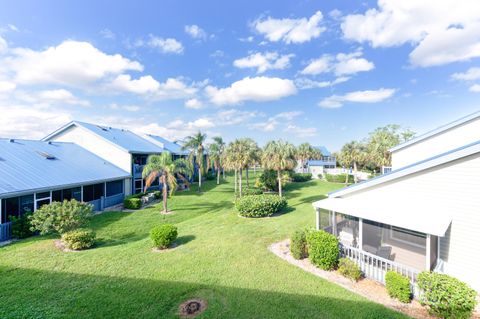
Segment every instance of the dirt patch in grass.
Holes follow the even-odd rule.
[[[55,247],[64,252],[80,252],[80,250],[74,250],[67,247],[64,242],[63,242],[59,239],[55,240],[54,239],[54,243]]]
[[[296,266],[315,275],[337,284],[348,290],[358,294],[370,300],[383,305],[387,307],[403,313],[411,317],[421,319],[430,319],[435,318],[429,314],[426,308],[420,305],[418,301],[414,300],[410,303],[406,304],[400,302],[389,297],[385,287],[379,283],[369,279],[363,279],[356,283],[344,277],[335,271],[325,271],[318,268],[312,264],[308,258],[298,260],[294,259],[290,252],[290,240],[289,239],[269,245],[269,250],[279,257]]]
[[[196,298],[197,299],[191,299],[184,302],[179,306],[179,316],[182,318],[193,318],[199,315],[205,311],[207,307],[207,303],[205,300]]]
[[[162,249],[155,247],[152,248],[152,251],[156,253],[163,253],[168,252],[174,250],[178,247],[178,244],[175,242],[171,244],[170,247],[163,249]]]

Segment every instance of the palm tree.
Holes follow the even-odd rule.
[[[175,161],[172,160],[172,155],[168,152],[164,152],[160,155],[150,155],[147,160],[147,164],[144,166],[142,174],[143,178],[145,178],[145,191],[149,188],[156,179],[160,177],[160,183],[162,184],[163,198],[163,212],[168,213],[167,202],[168,195],[172,196],[177,187],[177,182],[176,178],[177,176],[184,180],[188,185],[188,183],[183,174],[189,174],[186,163],[182,158]]]
[[[223,167],[223,155],[225,148],[225,144],[220,136],[213,137],[214,144],[213,142],[209,146],[209,157],[212,162],[215,169],[217,173],[217,186],[220,182],[220,174]]]
[[[250,155],[250,139],[244,139],[237,139],[230,143],[227,148],[225,152],[225,163],[226,167],[235,171],[235,193],[237,193],[237,188],[239,191],[240,198],[242,195],[242,170],[248,166]],[[238,182],[238,189],[237,187],[237,181]]]
[[[198,167],[198,180],[199,184],[198,191],[201,192],[202,176],[202,171],[205,165],[204,160],[204,145],[207,135],[203,134],[199,130],[199,132],[192,136],[188,136],[185,141],[182,147],[183,150],[190,150],[189,159],[193,162],[194,158]]]
[[[358,164],[362,163],[366,161],[366,147],[363,143],[356,141],[352,141],[347,143],[342,147],[340,155],[341,160],[346,167],[350,167],[351,164],[353,164],[354,176],[354,182],[357,183],[357,170]],[[348,183],[348,171],[345,183]]]
[[[245,162],[245,166],[247,183],[247,187],[249,187],[249,167],[256,164],[260,159],[260,155],[261,151],[257,144],[253,139],[249,138],[243,138],[241,140],[244,145],[246,154]]]
[[[296,159],[300,162],[302,169],[303,172],[305,172],[305,168],[306,164],[307,161],[313,159],[320,159],[322,155],[320,151],[317,149],[313,147],[308,143],[303,143],[298,146],[296,154]]]
[[[282,197],[282,171],[292,169],[296,166],[296,150],[294,145],[288,142],[281,140],[277,141],[271,141],[266,144],[263,151],[262,156],[262,166],[267,169],[272,169],[277,171],[277,175],[279,188],[279,196]]]

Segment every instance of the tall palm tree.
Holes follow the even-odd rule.
[[[217,173],[217,186],[220,182],[220,178],[221,172],[222,170],[224,175],[223,163],[223,159],[224,159],[223,155],[225,150],[225,144],[223,141],[222,137],[218,136],[214,137],[213,136],[213,141],[214,142],[209,145],[209,157],[212,162],[215,169]]]
[[[253,140],[246,138],[241,138],[233,141],[229,144],[225,151],[224,161],[227,168],[235,171],[235,193],[239,192],[239,196],[242,197],[242,187],[243,175],[242,171],[248,166],[251,161],[252,153],[252,144]]]
[[[357,183],[357,171],[358,165],[366,161],[367,154],[366,150],[366,146],[362,143],[357,141],[352,141],[345,144],[342,148],[340,153],[340,157],[343,164],[348,167],[353,164],[354,176],[354,182]],[[348,183],[348,172],[347,175],[345,183]]]
[[[261,151],[257,144],[253,139],[249,138],[244,138],[240,140],[244,143],[244,145],[246,154],[245,163],[245,167],[247,183],[247,187],[249,187],[249,169],[251,166],[256,164],[260,159],[260,153]]]
[[[192,136],[188,136],[185,140],[185,142],[182,147],[183,150],[190,150],[189,158],[193,163],[194,158],[198,167],[198,180],[199,184],[198,191],[201,192],[202,178],[202,172],[205,166],[204,159],[204,144],[208,135],[204,134],[203,135],[200,131]]]
[[[302,143],[297,147],[296,158],[300,163],[303,172],[305,172],[305,168],[306,164],[307,161],[313,159],[320,159],[322,155],[320,151],[315,148],[308,143]]]
[[[262,166],[267,169],[272,169],[277,171],[278,184],[279,188],[279,194],[282,198],[282,171],[292,169],[296,166],[296,150],[294,145],[288,142],[281,140],[277,141],[271,141],[266,144],[263,151],[262,156]]]
[[[144,166],[142,174],[143,178],[145,178],[145,191],[151,186],[155,179],[160,178],[160,183],[162,184],[163,198],[163,211],[164,213],[168,212],[167,205],[167,201],[168,195],[172,196],[177,187],[177,176],[184,180],[188,184],[184,174],[189,174],[187,166],[183,159],[180,159],[173,161],[171,153],[167,152],[164,152],[160,155],[150,155],[147,160],[147,164]]]

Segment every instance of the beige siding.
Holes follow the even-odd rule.
[[[60,134],[53,137],[51,140],[65,142],[72,142],[84,148],[109,162],[132,174],[131,154],[117,147],[93,133],[81,127],[73,126]]]
[[[445,272],[467,282],[480,292],[480,250],[479,246],[480,242],[480,153],[430,169],[361,191],[350,194],[344,197],[354,196],[366,201],[374,201],[380,198],[393,205],[407,199],[410,203],[421,202],[435,202],[448,209],[451,213],[453,220],[446,236],[440,239],[440,258],[445,261]]]
[[[478,141],[480,137],[480,118],[477,119],[433,136],[401,149],[392,153],[392,168],[397,169],[433,156],[444,153],[456,148]],[[462,144],[458,144],[460,140]]]

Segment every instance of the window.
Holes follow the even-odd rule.
[[[0,217],[1,223],[9,222],[11,216],[19,217],[26,212],[34,212],[34,199],[33,194],[24,196],[8,198],[6,199],[2,199],[2,209],[0,213]]]
[[[36,197],[35,199],[36,205],[36,209],[40,209],[42,206],[50,204],[51,200],[51,193],[49,192],[44,192],[40,193],[36,193]]]
[[[135,185],[135,193],[141,193],[143,189],[143,180],[141,179],[136,179],[134,183]]]
[[[123,180],[120,180],[116,181],[108,182],[106,185],[106,195],[107,197],[123,193]]]
[[[88,185],[83,187],[83,198],[84,202],[88,202],[99,199],[103,196],[104,196],[104,183],[98,183],[100,184]]]
[[[80,186],[75,188],[65,189],[61,190],[57,190],[52,192],[52,201],[61,202],[65,200],[77,199],[75,200],[80,201],[81,201],[81,190]]]
[[[52,202],[62,202],[63,200],[63,196],[62,192],[64,191],[60,190],[55,190],[57,191],[52,191]]]
[[[426,247],[426,234],[407,229],[402,228],[394,226],[391,226],[391,229],[390,234],[392,239],[399,241],[416,246],[422,247]]]

